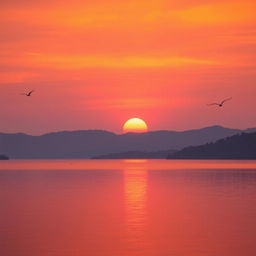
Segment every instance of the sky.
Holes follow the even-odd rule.
[[[36,0],[0,0],[0,132],[24,132],[30,134],[38,134],[62,130],[103,129],[118,133],[122,133],[122,125],[129,118],[138,117],[144,120],[148,125],[149,130],[183,130],[215,125],[237,128],[256,127],[255,111],[256,107],[256,0],[225,1],[217,0],[121,0]],[[233,98],[222,108],[206,105],[229,97]],[[21,94],[31,90],[36,90],[30,98]]]

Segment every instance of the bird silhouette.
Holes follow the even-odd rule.
[[[215,103],[207,104],[209,106],[218,105],[216,106],[222,107],[225,102],[230,100],[233,98],[231,97],[226,99],[225,99],[219,103]]]
[[[33,89],[32,91],[30,91],[27,93],[22,93],[22,95],[29,96],[31,96],[34,91]]]

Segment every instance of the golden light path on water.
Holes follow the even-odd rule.
[[[145,168],[145,164],[147,160],[125,160],[129,167],[124,170],[124,182],[125,198],[126,220],[126,230],[127,234],[128,246],[127,250],[129,252],[133,251],[134,255],[140,255],[140,253],[144,254],[146,237],[147,213],[146,205],[147,201],[147,169]]]

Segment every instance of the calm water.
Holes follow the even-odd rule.
[[[7,256],[256,256],[256,161],[225,161],[119,160],[74,160],[14,161],[0,161],[0,201],[1,205],[0,218],[0,256]]]

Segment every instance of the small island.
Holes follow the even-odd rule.
[[[116,153],[109,154],[96,156],[92,157],[92,159],[165,159],[167,155],[172,153],[176,151],[174,150],[165,150],[161,151],[150,152],[138,151],[131,151]]]
[[[10,160],[8,159],[10,158],[5,155],[0,155],[0,160]]]

